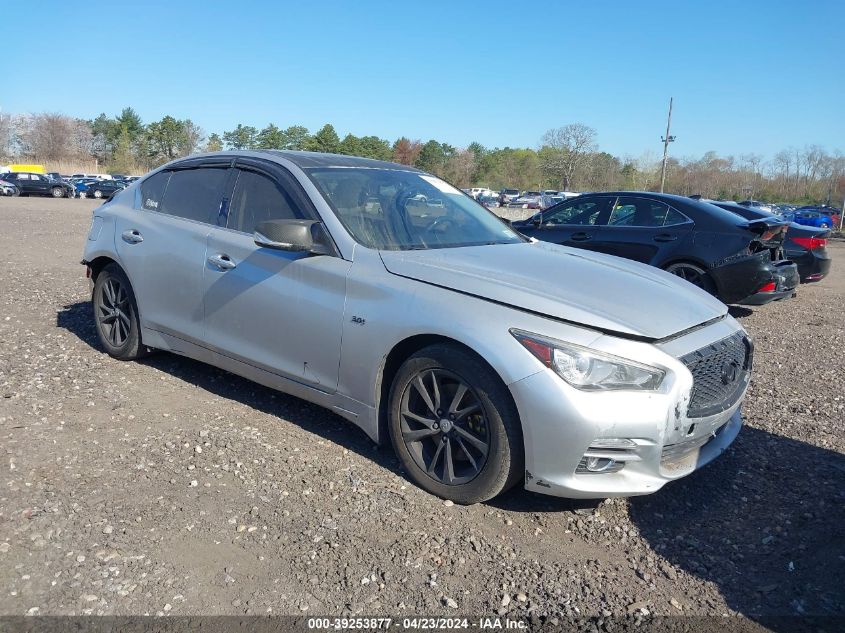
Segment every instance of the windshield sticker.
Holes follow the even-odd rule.
[[[452,194],[461,195],[460,191],[447,183],[437,178],[429,176],[424,175],[420,175],[420,179],[421,178],[438,189],[440,191],[446,193]]]

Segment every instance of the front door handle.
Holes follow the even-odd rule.
[[[125,231],[121,234],[121,238],[126,242],[130,244],[135,244],[139,243],[143,241],[143,237],[140,232],[136,229],[133,229]]]
[[[578,232],[571,235],[571,240],[576,241],[586,241],[592,239],[592,235],[586,232]]]
[[[657,234],[653,239],[654,241],[659,242],[668,242],[677,240],[677,236],[669,234]]]
[[[230,259],[228,255],[224,254],[217,254],[212,256],[208,257],[208,262],[220,270],[225,271],[233,269],[236,267],[236,263]]]

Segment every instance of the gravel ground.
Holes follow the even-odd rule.
[[[744,410],[748,422],[732,449],[712,465],[648,497],[592,503],[547,498],[518,489],[491,503],[465,507],[445,504],[405,480],[389,448],[376,448],[363,433],[322,409],[187,359],[161,353],[137,363],[116,362],[99,350],[91,320],[88,287],[79,261],[94,201],[0,198],[0,482],[0,614],[387,614],[398,617],[420,614],[497,614],[552,621],[559,617],[637,614],[845,615],[845,516],[844,361],[845,243],[831,244],[835,273],[820,284],[801,287],[799,299],[736,313],[756,340],[756,370]]]

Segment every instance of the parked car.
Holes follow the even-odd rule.
[[[94,183],[101,182],[101,181],[95,178],[71,178],[70,183],[74,188],[74,195],[79,198],[86,198],[89,185]]]
[[[514,200],[519,197],[520,193],[519,189],[511,189],[505,188],[500,191],[499,196],[499,202],[500,206],[504,207]]]
[[[538,191],[524,191],[516,198],[508,202],[506,206],[514,208],[533,209],[542,209],[542,194]]]
[[[498,208],[499,206],[498,196],[494,195],[480,195],[477,199],[478,202],[488,209],[493,208]]]
[[[742,424],[740,409],[752,369],[752,343],[721,302],[675,276],[635,262],[529,240],[441,179],[407,166],[360,158],[304,152],[216,152],[168,163],[95,210],[82,257],[92,283],[93,317],[101,346],[116,359],[136,359],[153,347],[195,358],[323,406],[352,421],[378,443],[391,442],[408,477],[429,492],[464,504],[487,500],[517,483],[544,494],[588,498],[648,494],[712,461],[736,438]]]
[[[95,181],[87,183],[85,189],[79,193],[80,197],[91,197],[99,199],[101,198],[110,199],[116,193],[126,188],[125,183],[113,180],[106,180],[102,181]]]
[[[763,202],[755,200],[746,200],[738,203],[739,205],[756,208],[769,212],[773,212],[773,205]]]
[[[29,196],[33,195],[50,196],[57,198],[68,197],[73,197],[73,187],[69,184],[63,181],[55,180],[44,174],[18,172],[4,174],[3,179],[15,185],[18,189],[21,196]]]
[[[774,218],[749,222],[713,205],[679,196],[646,192],[608,192],[599,194],[584,194],[541,212],[526,220],[512,223],[515,228],[526,235],[545,241],[611,254],[649,264],[670,272],[711,293],[727,304],[759,305],[793,296],[799,281],[796,265],[779,257],[788,222]]]
[[[0,195],[5,196],[15,196],[19,195],[20,191],[14,183],[4,180],[0,180]]]
[[[788,227],[783,247],[785,257],[792,261],[797,265],[801,282],[812,282],[821,280],[828,274],[831,264],[831,259],[826,251],[827,239],[830,235],[830,229],[818,229],[801,225],[793,222]],[[730,202],[707,201],[748,220],[766,219],[773,216],[769,213],[758,209],[746,207]]]
[[[840,224],[841,210],[836,208],[822,205],[807,205],[796,209],[796,211],[804,212],[805,211],[813,211],[826,216],[830,219],[830,228],[838,228]]]
[[[792,212],[784,214],[783,218],[799,224],[824,229],[830,229],[833,225],[833,221],[830,215],[813,210],[806,210],[798,209]]]

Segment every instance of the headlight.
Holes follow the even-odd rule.
[[[511,330],[511,334],[529,351],[546,366],[552,369],[570,385],[582,390],[620,390],[657,391],[666,375],[664,370],[588,349],[580,346],[551,339],[519,330]]]

